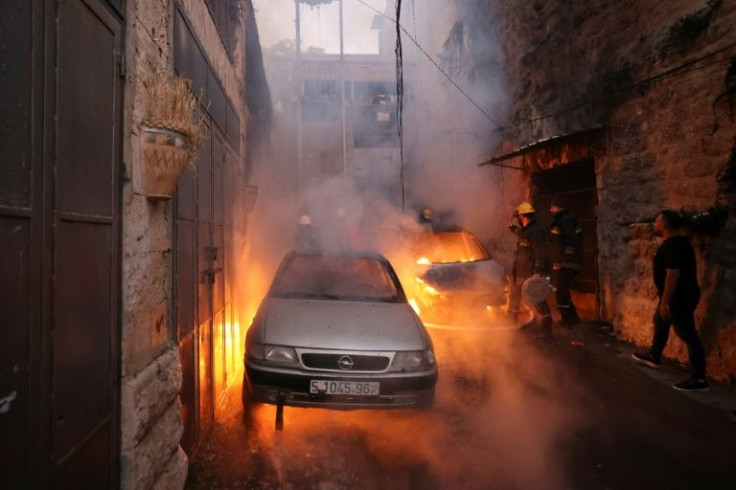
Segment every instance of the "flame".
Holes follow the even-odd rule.
[[[415,298],[410,298],[409,301],[408,301],[410,305],[414,310],[417,314],[417,315],[421,315],[421,311]]]
[[[417,260],[417,264],[420,265],[431,265],[431,264],[430,260],[426,257],[422,257]]]

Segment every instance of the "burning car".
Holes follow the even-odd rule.
[[[431,340],[421,321],[409,304],[394,269],[383,256],[376,254],[323,255],[317,252],[291,252],[282,262],[247,334],[244,359],[245,367],[243,396],[257,402],[282,405],[340,408],[426,407],[432,404],[438,369]]]
[[[413,297],[412,301],[424,320],[448,325],[461,320],[461,315],[475,320],[489,312],[499,312],[507,303],[507,286],[503,268],[491,258],[490,254],[474,234],[463,228],[456,226],[446,226],[422,232],[413,238],[410,251],[416,262],[416,270],[410,292]]]

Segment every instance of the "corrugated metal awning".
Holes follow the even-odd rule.
[[[580,145],[591,146],[602,133],[604,128],[601,126],[594,128],[558,135],[543,139],[538,140],[534,142],[520,147],[512,151],[494,156],[488,160],[477,165],[482,166],[491,165],[521,170],[525,170],[521,167],[518,167],[500,164],[502,162],[520,156],[532,153],[536,151],[546,149],[552,146],[572,143]]]

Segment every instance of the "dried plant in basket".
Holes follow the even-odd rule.
[[[197,110],[202,96],[197,97],[192,93],[190,81],[178,75],[164,72],[156,72],[146,87],[145,96],[146,100],[143,124],[151,127],[172,130],[183,134],[186,142],[189,163],[196,157],[198,141],[202,133],[202,126],[203,116],[197,117]]]
[[[202,132],[204,113],[199,111],[200,98],[192,94],[190,81],[174,74],[158,72],[152,78],[146,88],[145,94],[146,102],[144,115],[141,127],[141,139],[143,190],[149,200],[169,200],[175,192],[181,175],[185,168],[194,162],[197,154],[197,144]]]

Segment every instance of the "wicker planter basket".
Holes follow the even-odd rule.
[[[141,126],[141,141],[143,188],[144,193],[148,199],[154,201],[171,199],[175,192],[181,175],[189,164],[190,158],[184,134],[170,129]]]

